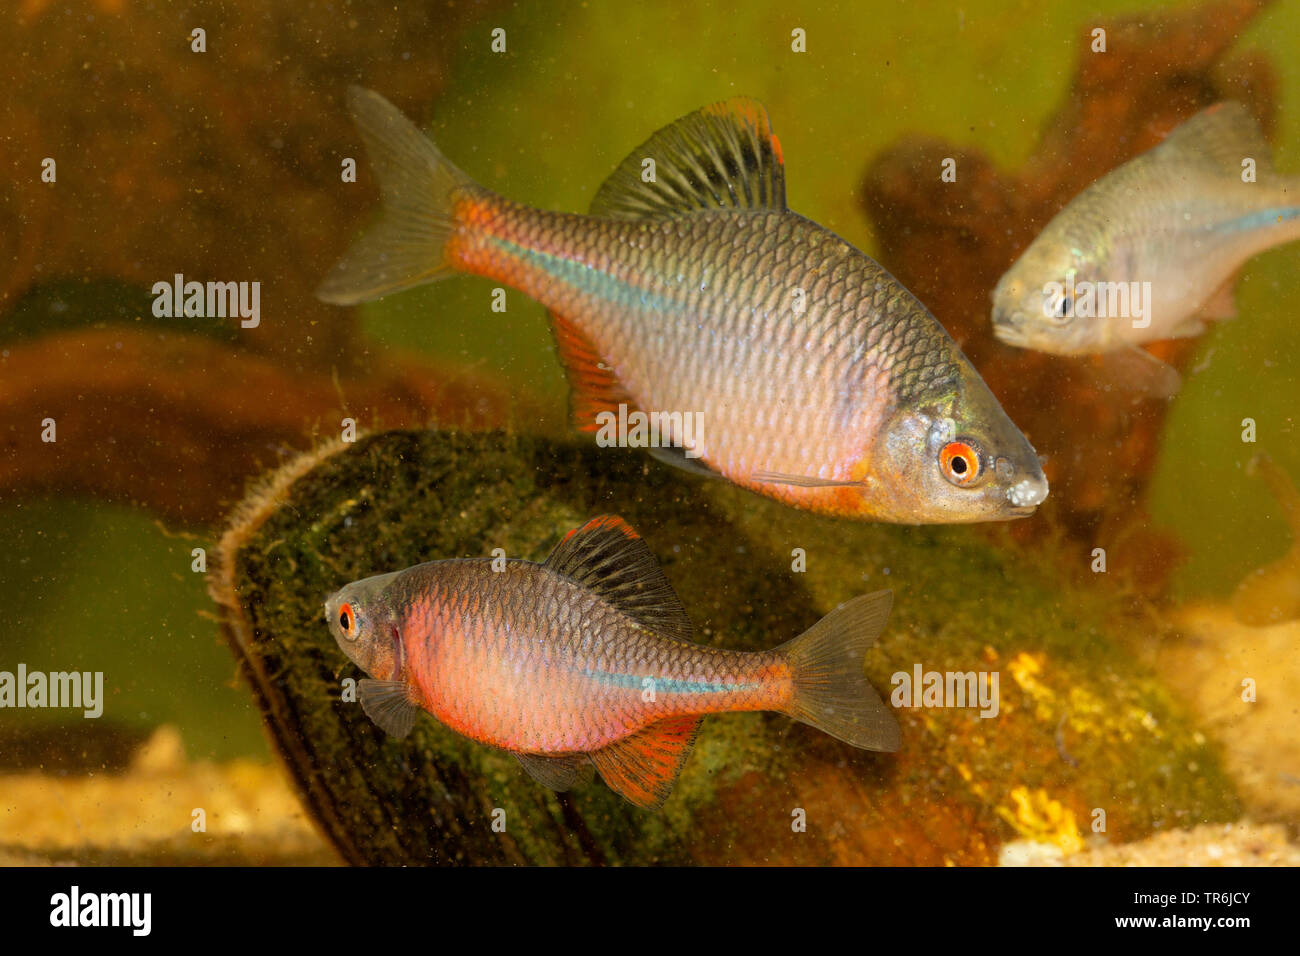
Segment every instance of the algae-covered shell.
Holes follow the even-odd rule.
[[[1124,621],[1112,622],[1106,594],[1063,581],[1042,557],[998,547],[978,529],[856,525],[811,516],[669,469],[634,451],[492,433],[395,431],[320,449],[276,471],[238,508],[223,541],[213,588],[225,632],[262,708],[269,733],[315,820],[346,861],[361,864],[490,863],[987,863],[1006,840],[1031,838],[1076,851],[1103,809],[1106,839],[1130,840],[1161,828],[1237,818],[1236,798],[1215,754],[1157,681],[1124,648]],[[598,781],[564,795],[542,789],[506,754],[465,739],[423,715],[408,739],[386,738],[343,693],[345,680],[362,676],[338,651],[323,619],[322,600],[347,581],[429,560],[492,554],[541,560],[566,532],[598,513],[619,513],[644,536],[688,610],[700,642],[745,649],[767,648],[796,635],[848,596],[887,586],[896,590],[894,615],[866,667],[875,686],[889,697],[895,673],[980,671],[999,674],[999,713],[985,719],[973,708],[899,709],[904,748],[897,755],[861,752],[777,714],[734,714],[709,717],[674,793],[661,813],[637,810]]]

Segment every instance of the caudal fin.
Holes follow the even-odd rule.
[[[336,305],[351,305],[445,277],[455,271],[445,262],[444,247],[456,226],[453,205],[457,191],[474,183],[444,158],[435,145],[391,103],[374,91],[352,85],[347,92],[348,108],[363,138],[381,193],[383,208],[380,220],[348,250],[317,290],[318,298]]]
[[[886,623],[892,604],[892,592],[884,591],[852,599],[837,608],[804,633],[778,648],[791,666],[795,696],[785,712],[792,717],[856,747],[879,751],[896,751],[902,742],[895,716],[864,675],[864,659]]]

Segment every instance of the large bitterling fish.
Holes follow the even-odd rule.
[[[495,570],[493,559],[443,560],[352,582],[327,599],[326,614],[339,648],[372,677],[358,682],[359,699],[366,713],[389,734],[407,735],[420,708],[464,736],[512,752],[534,779],[560,792],[589,777],[593,763],[607,784],[639,807],[658,808],[667,799],[706,713],[775,710],[860,748],[893,752],[901,742],[896,718],[864,676],[864,658],[887,620],[892,598],[888,590],[847,601],[800,636],[768,652],[732,651],[691,643],[691,622],[647,545],[621,518],[604,515],[569,533],[542,564],[511,559]]]
[[[352,87],[348,101],[377,173],[386,213],[339,263],[318,292],[329,303],[354,304],[460,272],[486,276],[520,289],[550,309],[561,358],[572,384],[575,425],[586,432],[598,431],[602,412],[666,416],[696,416],[691,460],[676,461],[792,505],[821,513],[903,523],[952,523],[1008,519],[1030,514],[1048,493],[1038,458],[957,346],[921,303],[878,264],[829,231],[786,209],[782,152],[761,104],[737,98],[694,112],[660,131],[630,155],[597,193],[589,216],[540,211],[504,199],[461,174],[395,107],[374,92]],[[687,436],[670,433],[661,443],[681,445]],[[652,161],[653,181],[642,180]]]
[[[1223,102],[1201,112],[1175,129],[1161,144],[1107,174],[1075,197],[1052,219],[998,283],[993,295],[994,334],[1009,344],[1064,355],[1111,353],[1139,360],[1125,363],[1160,393],[1177,386],[1177,374],[1139,347],[1146,342],[1201,334],[1208,319],[1232,316],[1234,277],[1247,259],[1273,246],[1300,238],[1300,182],[1276,174],[1258,124],[1241,103]],[[1254,181],[1242,176],[1253,161]]]

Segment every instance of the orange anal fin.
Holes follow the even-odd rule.
[[[650,725],[625,738],[592,753],[591,758],[606,784],[636,806],[648,809],[659,809],[667,799],[691,749],[702,718],[696,715],[665,719]]]
[[[560,359],[571,387],[571,402],[575,427],[582,432],[597,432],[600,427],[596,416],[607,411],[617,415],[620,404],[626,405],[629,415],[637,406],[590,340],[572,321],[552,312],[551,318]]]

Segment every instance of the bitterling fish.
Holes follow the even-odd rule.
[[[1200,335],[1208,319],[1232,316],[1234,277],[1247,259],[1273,246],[1300,238],[1300,182],[1274,173],[1269,148],[1253,118],[1242,104],[1227,101],[1209,108],[1176,128],[1161,144],[1107,174],[1074,198],[1042,231],[998,283],[993,295],[994,334],[1009,344],[1064,355],[1116,353],[1138,359],[1125,365],[1149,376],[1156,392],[1177,386],[1177,374],[1141,348],[1144,342]]]
[[[761,104],[742,97],[704,108],[659,131],[627,158],[597,193],[589,216],[540,211],[501,198],[458,171],[396,108],[374,92],[352,87],[348,99],[380,183],[385,216],[339,263],[318,292],[329,303],[354,304],[460,272],[485,276],[525,292],[549,308],[563,366],[571,382],[576,427],[597,433],[603,414],[655,416],[660,455],[796,507],[833,515],[906,523],[953,523],[1009,519],[1032,513],[1049,491],[1036,454],[950,337],[922,304],[876,262],[824,228],[786,209],[782,150]],[[682,423],[687,414],[694,427],[689,437]]]
[[[638,806],[656,808],[664,803],[687,757],[704,714],[734,711],[776,710],[863,750],[894,751],[901,745],[897,720],[864,676],[864,657],[886,622],[893,597],[887,590],[848,601],[798,637],[765,653],[730,651],[692,643],[690,621],[648,546],[620,517],[602,516],[569,533],[542,564],[512,559],[495,571],[492,559],[443,560],[352,582],[327,599],[326,612],[333,635],[345,654],[371,676],[358,682],[359,698],[366,713],[385,731],[401,737],[410,732],[419,708],[466,737],[511,752],[537,781],[560,792],[591,776],[592,764],[610,787]]]

